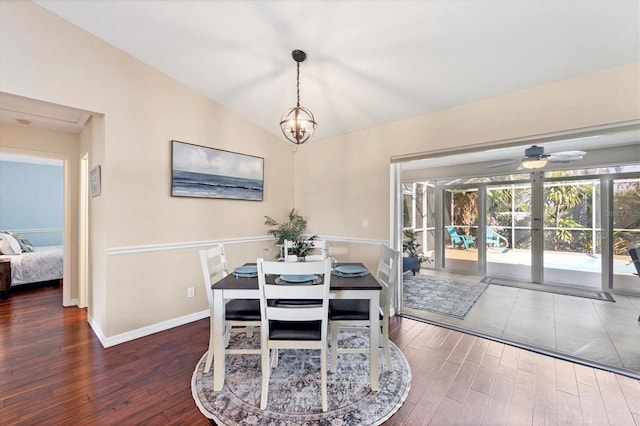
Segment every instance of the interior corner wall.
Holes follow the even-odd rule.
[[[219,105],[197,94],[185,86],[31,2],[0,2],[0,91],[93,112],[102,120],[102,141],[91,140],[89,169],[101,165],[101,194],[90,199],[90,246],[94,329],[103,340],[206,311],[207,303],[196,248],[202,241],[238,241],[267,238],[264,216],[285,217],[294,202],[293,155],[288,145],[269,133]],[[264,158],[264,201],[251,201],[171,197],[171,143],[172,139]],[[255,260],[262,252],[256,244],[247,244],[247,250],[231,250],[230,265],[236,265]],[[196,287],[196,298],[187,298],[187,287]]]
[[[389,240],[390,219],[389,166],[391,157],[475,145],[503,140],[640,119],[640,62],[625,65],[460,106],[331,138],[313,141],[300,147],[296,155],[296,206],[302,214],[309,214],[309,229],[315,234],[378,240]]]

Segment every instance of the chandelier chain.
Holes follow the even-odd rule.
[[[297,106],[299,109],[300,105],[300,78],[299,76],[300,62],[297,62]]]

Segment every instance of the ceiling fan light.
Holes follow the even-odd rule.
[[[522,166],[527,169],[535,169],[543,167],[547,164],[547,160],[543,159],[528,159],[523,161],[522,162]]]

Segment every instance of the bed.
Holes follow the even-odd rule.
[[[63,246],[45,246],[41,247],[34,247],[34,251],[11,255],[0,255],[0,259],[10,259],[11,263],[11,286],[50,281],[55,280],[59,280],[63,278]]]

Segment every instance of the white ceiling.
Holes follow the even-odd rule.
[[[301,65],[301,104],[312,110],[318,122],[317,139],[337,135],[584,74],[640,60],[640,2],[633,0],[605,1],[551,0],[397,1],[262,1],[36,0],[36,3],[168,75],[280,137],[278,124],[282,113],[295,104],[295,63],[291,57],[292,49],[303,49],[309,57]]]

